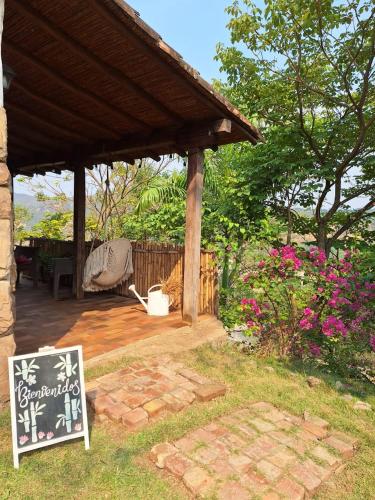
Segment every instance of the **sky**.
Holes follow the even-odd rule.
[[[219,62],[215,61],[216,46],[218,42],[229,43],[229,32],[226,28],[229,18],[225,12],[225,8],[231,4],[231,0],[128,0],[129,4],[140,13],[142,19],[147,23],[171,46],[182,55],[186,62],[200,72],[201,76],[209,82],[214,79],[225,78],[225,75],[221,74]],[[27,185],[21,184],[16,181],[14,187],[16,193],[32,194]],[[69,195],[72,193],[72,183],[66,183],[64,187]]]

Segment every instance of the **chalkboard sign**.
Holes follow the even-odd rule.
[[[83,368],[82,346],[63,349],[45,348],[36,353],[12,357],[9,358],[9,372],[13,447],[14,467],[19,468],[19,454],[75,438],[84,437],[86,449],[89,449],[89,442]]]

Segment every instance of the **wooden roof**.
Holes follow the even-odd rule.
[[[201,147],[206,148],[248,140],[255,144],[261,137],[257,129],[224,98],[215,92],[212,87],[149,27],[130,6],[121,0],[6,0],[3,45],[3,61],[14,70],[16,75],[4,98],[8,117],[8,163],[14,173],[35,173],[50,170],[73,169],[77,165],[91,166],[96,163],[118,160],[131,161],[138,158],[174,153],[182,154],[190,148]]]

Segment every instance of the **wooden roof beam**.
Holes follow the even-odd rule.
[[[221,119],[213,122],[194,124],[184,127],[179,130],[171,129],[163,129],[143,137],[135,136],[128,137],[118,141],[113,141],[92,146],[84,146],[68,151],[57,152],[52,155],[42,155],[34,157],[32,168],[40,164],[44,165],[53,164],[59,160],[70,161],[80,165],[83,162],[89,162],[98,163],[107,159],[121,158],[124,162],[130,159],[136,159],[150,156],[150,151],[159,154],[179,153],[193,147],[208,148],[215,147],[220,141],[220,136],[230,134],[232,127],[231,121],[226,119]],[[14,165],[15,168],[23,167],[19,165]]]
[[[30,127],[27,127],[23,121],[14,120],[11,118],[8,122],[9,137],[15,135],[20,134],[27,141],[36,145],[39,145],[39,151],[51,150],[55,150],[60,147],[64,141],[61,137],[57,138],[55,136],[51,137],[47,134],[45,132],[41,132],[35,128],[30,129]]]
[[[49,132],[55,132],[57,136],[63,135],[72,139],[74,139],[78,142],[90,142],[85,136],[74,132],[67,128],[60,125],[55,124],[44,118],[39,116],[23,107],[20,106],[8,100],[6,104],[8,109],[13,110],[22,116],[29,120],[36,123],[42,127],[44,132],[46,126]]]
[[[16,56],[26,61],[31,66],[37,69],[59,84],[60,85],[76,95],[80,96],[84,101],[91,101],[95,106],[99,106],[112,114],[122,120],[124,117],[138,126],[144,131],[151,131],[152,129],[148,124],[128,113],[124,111],[120,111],[117,107],[109,103],[104,99],[90,91],[79,86],[57,72],[28,52],[22,49],[5,37],[3,35],[3,45]]]
[[[35,9],[23,0],[13,0],[13,4],[22,14],[33,22],[37,26],[41,28],[54,38],[66,46],[77,55],[107,76],[116,81],[128,91],[140,96],[143,100],[177,124],[184,120],[176,112],[169,108],[135,82],[121,71],[114,67],[107,64],[85,47],[67,35],[65,32],[55,25],[40,12]]]
[[[112,139],[119,139],[120,135],[115,130],[103,125],[95,120],[82,116],[82,114],[74,113],[65,106],[62,106],[55,101],[47,98],[30,89],[15,78],[12,82],[12,87],[17,88],[20,92],[24,94],[33,101],[43,106],[51,109],[58,113],[62,113],[63,114],[71,119],[81,122],[86,127],[96,130],[100,134],[105,134],[112,137]]]
[[[167,46],[160,36],[138,17],[137,23],[142,25],[143,30],[147,30],[147,32],[159,46],[154,48],[142,38],[138,36],[134,30],[126,29],[123,22],[100,0],[88,0],[92,6],[96,9],[100,16],[105,18],[120,35],[128,39],[130,38],[132,43],[136,48],[149,56],[160,65],[162,69],[168,71],[170,78],[182,85],[189,94],[193,93],[195,98],[202,104],[218,114],[224,113],[222,107],[218,105],[217,98],[214,94],[211,86],[200,78],[198,73],[191,68],[191,74],[187,70],[187,76],[197,81],[199,79],[201,84],[199,88],[190,84],[182,74],[172,70],[170,63],[161,55],[161,51],[156,49],[162,46],[165,53]],[[241,127],[241,130],[246,131],[246,134],[252,138],[248,138],[254,145],[262,138],[258,131],[252,124],[248,123],[252,133]],[[129,8],[134,12],[123,0],[114,0],[120,9],[129,16]],[[168,54],[174,58],[179,57],[182,59],[172,48],[168,47]],[[242,120],[239,116],[237,124]],[[184,66],[189,66],[184,62]],[[223,101],[225,99],[220,96]],[[223,107],[226,104],[222,103]],[[203,88],[203,81],[205,85]]]

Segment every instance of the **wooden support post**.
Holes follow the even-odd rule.
[[[82,299],[84,296],[84,292],[82,288],[83,273],[85,262],[85,216],[86,200],[85,177],[85,167],[76,167],[74,175],[74,256],[75,260],[74,267],[74,275],[73,288],[76,299]]]
[[[201,228],[201,220],[203,181],[204,155],[204,151],[200,149],[190,150],[188,154],[188,176],[186,216],[185,250],[184,273],[183,310],[183,320],[193,325],[198,320],[199,306],[200,280],[200,260]]]

